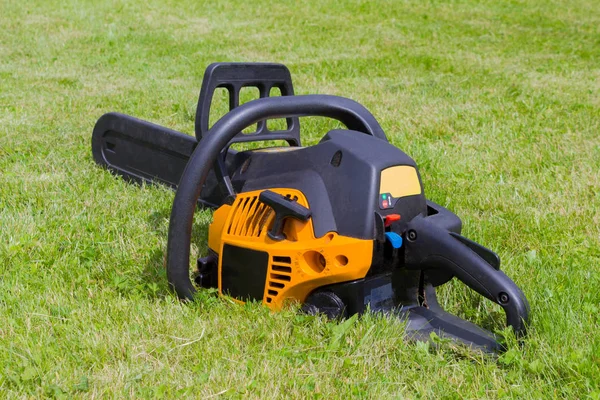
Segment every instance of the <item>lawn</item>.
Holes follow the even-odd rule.
[[[596,1],[432,1],[340,2],[332,0],[288,1],[30,1],[0,0],[0,393],[6,398],[218,398],[600,398],[600,9]],[[498,359],[444,345],[438,347],[404,342],[402,322],[372,314],[340,324],[300,315],[292,308],[276,314],[257,304],[240,306],[203,292],[193,304],[181,304],[167,289],[163,261],[173,192],[162,187],[133,187],[96,166],[91,158],[91,129],[104,112],[119,111],[191,134],[197,98],[205,66],[216,61],[278,61],[290,67],[297,92],[338,94],[362,102],[379,120],[392,142],[418,161],[428,197],[462,216],[466,236],[500,253],[504,271],[523,289],[532,307],[530,333],[520,347],[513,342]],[[441,300],[450,311],[495,331],[505,327],[501,310],[456,282],[442,289]],[[321,119],[302,120],[304,144],[316,144],[331,124]],[[211,212],[201,211],[195,223],[196,252],[202,254]]]

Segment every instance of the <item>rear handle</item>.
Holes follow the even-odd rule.
[[[453,234],[422,217],[418,215],[408,224],[406,234],[406,260],[407,264],[419,269],[428,270],[440,269],[451,273],[475,291],[502,307],[505,311],[507,325],[511,326],[518,337],[526,334],[526,326],[529,316],[529,307],[526,297],[516,284],[505,274],[487,261]]]

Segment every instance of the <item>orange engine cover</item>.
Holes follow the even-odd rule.
[[[250,299],[260,300],[272,309],[278,309],[289,299],[303,302],[310,293],[321,286],[364,278],[371,266],[373,253],[373,241],[342,236],[332,231],[319,238],[314,237],[312,218],[305,222],[290,218],[286,220],[284,228],[285,240],[275,241],[268,237],[267,233],[274,220],[274,210],[258,200],[261,190],[238,194],[232,205],[224,205],[215,211],[209,230],[209,248],[219,255],[218,274],[219,294],[230,295],[236,300],[242,302]],[[298,203],[304,207],[311,208],[303,193],[295,189],[268,189],[274,192],[297,199]]]

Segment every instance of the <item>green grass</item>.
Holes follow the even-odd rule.
[[[157,397],[290,398],[600,398],[600,9],[596,1],[450,1],[337,2],[333,1],[278,2],[138,1],[0,1],[0,393],[5,397],[153,398]],[[161,187],[133,187],[94,165],[89,141],[96,118],[107,111],[119,111],[190,133],[204,67],[214,61],[270,61],[288,64],[298,93],[326,93],[347,96],[365,104],[379,120],[392,141],[418,161],[428,197],[462,216],[465,235],[500,253],[504,269],[526,293],[532,307],[530,336],[496,360],[443,345],[439,349],[404,342],[402,322],[371,315],[341,325],[299,315],[292,309],[274,315],[258,304],[239,306],[204,293],[194,304],[181,304],[167,291],[163,262],[172,192]],[[493,330],[503,329],[502,311],[457,283],[442,289],[441,300],[449,310]],[[315,144],[331,124],[312,118],[304,123],[304,143]],[[211,213],[201,212],[196,222],[197,252],[202,252]]]

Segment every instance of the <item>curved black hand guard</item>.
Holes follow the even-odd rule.
[[[196,291],[189,277],[191,233],[194,211],[203,186],[211,169],[223,148],[240,132],[250,125],[269,118],[284,118],[296,116],[321,116],[335,119],[345,124],[349,129],[371,135],[387,142],[387,137],[377,121],[370,112],[357,102],[346,98],[328,95],[308,95],[304,96],[287,96],[258,99],[244,104],[231,111],[218,121],[202,139],[201,143],[193,152],[181,178],[174,200],[170,220],[167,249],[167,275],[169,283],[181,299],[192,299]]]

